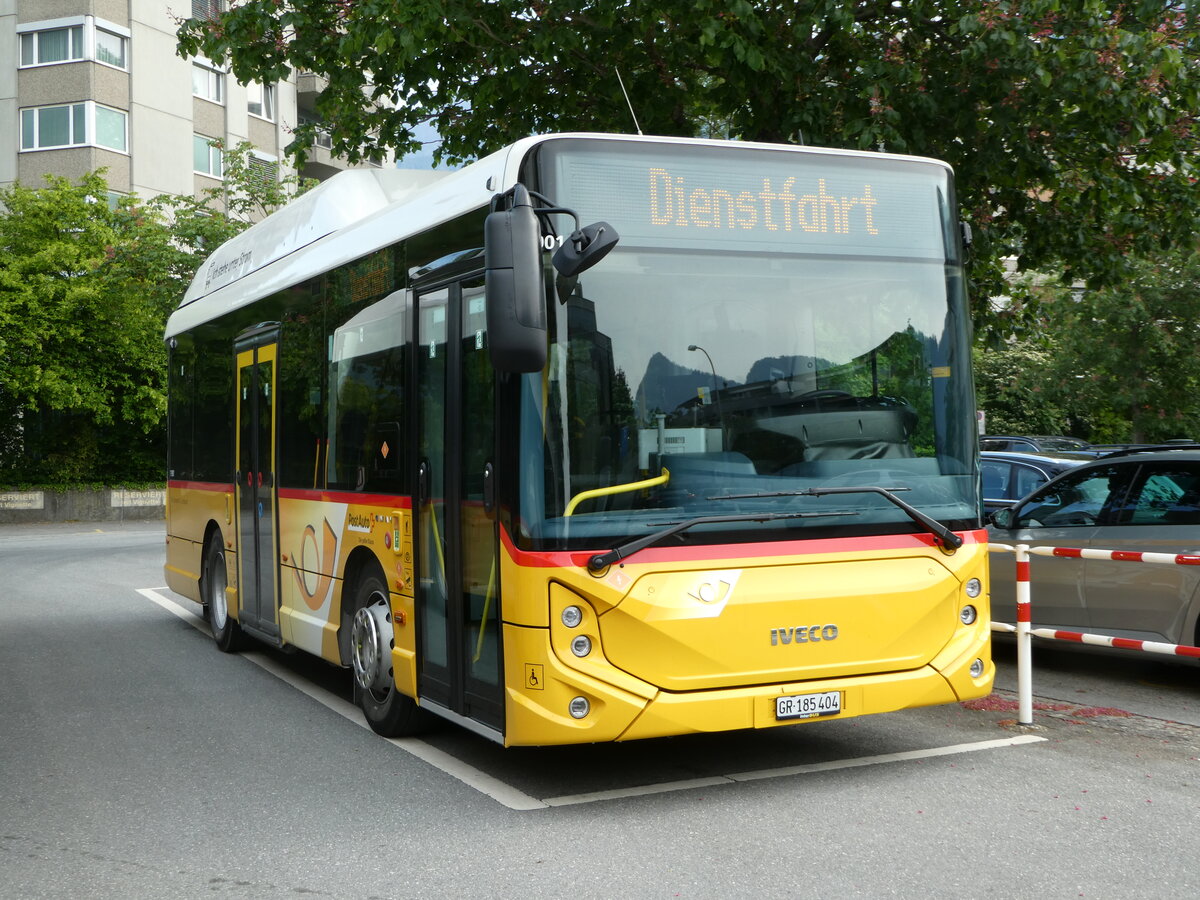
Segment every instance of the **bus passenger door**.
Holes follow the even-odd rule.
[[[270,638],[279,637],[276,561],[275,401],[275,378],[277,354],[277,331],[255,335],[239,341],[236,347],[237,371],[237,469],[235,477],[239,624],[253,633]]]
[[[493,732],[503,732],[503,692],[500,643],[499,584],[495,514],[490,497],[494,439],[494,373],[488,356],[483,280],[481,276],[417,294],[417,488],[415,497],[419,692],[423,704],[433,703],[456,716],[483,725]]]

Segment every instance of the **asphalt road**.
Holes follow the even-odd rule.
[[[1200,669],[1045,649],[1035,650],[1036,728],[1016,727],[1013,695],[1003,689],[988,702],[751,732],[574,748],[504,750],[451,726],[418,740],[386,741],[369,732],[350,706],[346,674],[298,655],[256,652],[231,657],[216,651],[191,605],[162,588],[162,526],[0,526],[0,898],[119,897],[916,897],[1195,897],[1200,891],[1193,825],[1200,772]],[[1011,648],[1000,646],[1000,688],[1014,686]]]

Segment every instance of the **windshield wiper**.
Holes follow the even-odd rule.
[[[830,511],[826,512],[807,511],[803,512],[791,512],[705,516],[690,519],[668,525],[662,529],[644,537],[629,541],[611,550],[593,556],[588,560],[587,567],[591,574],[597,574],[616,562],[669,537],[699,525],[744,522],[763,522],[787,519],[839,516],[853,516],[861,514],[856,511]]]
[[[895,488],[889,489],[877,486],[857,486],[853,487],[836,487],[816,488],[794,491],[718,496],[707,498],[713,500],[756,499],[777,497],[820,496],[835,494],[872,493],[880,495],[898,507],[915,522],[921,525],[951,550],[955,550],[962,546],[964,540],[952,531],[895,495],[894,491],[906,491],[910,488]]]

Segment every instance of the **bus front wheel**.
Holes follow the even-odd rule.
[[[227,582],[226,559],[219,535],[214,535],[209,541],[204,554],[202,586],[202,595],[214,641],[222,652],[233,652],[242,648],[245,642],[245,637],[238,623],[229,614],[226,592]]]
[[[386,737],[398,737],[419,733],[428,727],[431,715],[418,707],[416,701],[396,689],[392,664],[392,650],[394,646],[394,629],[386,584],[378,573],[372,572],[359,579],[352,596],[354,614],[351,620],[351,661],[354,674],[354,696],[372,730]]]

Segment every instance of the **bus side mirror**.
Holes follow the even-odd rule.
[[[489,352],[494,367],[500,371],[521,373],[539,371],[545,366],[547,355],[546,301],[541,253],[541,229],[527,190],[519,184],[513,189],[511,207],[490,212],[485,221],[485,286]]]
[[[991,522],[998,528],[1009,530],[1014,527],[1014,509],[1010,507],[1003,507],[994,511],[991,515]]]

